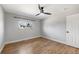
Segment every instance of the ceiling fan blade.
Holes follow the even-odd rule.
[[[44,12],[44,14],[51,15],[51,13]]]
[[[36,16],[40,15],[40,13],[39,13],[34,16]]]
[[[38,7],[41,11],[41,7],[40,4],[38,4]]]

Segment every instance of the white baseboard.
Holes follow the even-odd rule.
[[[18,42],[25,40],[27,40],[35,38],[42,37],[48,39],[61,43],[74,47],[79,48],[77,47],[69,44],[65,41],[61,41],[57,39],[48,37],[46,36],[36,36],[34,37],[26,38],[14,41],[11,41],[4,43],[7,44]],[[1,52],[4,46],[0,49],[0,53]]]
[[[0,49],[0,53],[1,53],[5,45],[3,45]]]
[[[41,36],[44,38],[48,39],[61,43],[66,44],[66,42],[58,40],[59,39],[47,37],[45,36]]]
[[[4,44],[0,49],[0,53],[1,53],[5,45],[8,44],[18,42],[25,40],[27,40],[40,37],[41,36],[36,36],[34,37],[26,38],[18,40],[6,42]]]
[[[21,39],[13,41],[5,42],[5,46],[7,44],[18,42],[25,40],[27,40],[40,37],[41,36],[34,36],[36,37],[32,37]]]
[[[44,38],[48,39],[61,43],[71,46],[77,48],[79,48],[79,46],[75,45],[73,45],[66,42],[68,41],[61,41],[57,39],[48,37],[46,36],[41,36]]]

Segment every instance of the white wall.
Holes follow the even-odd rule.
[[[4,44],[3,42],[4,40],[4,19],[3,10],[1,6],[0,7],[0,53],[2,49]]]
[[[39,22],[40,21],[33,21],[32,24],[33,22],[33,26],[32,30],[28,30],[30,29],[26,30],[22,31],[23,30],[18,29],[18,19],[12,18],[17,15],[9,13],[5,13],[5,26],[6,24],[5,28],[6,32],[5,30],[6,36],[6,41],[4,42],[10,43],[8,42],[13,42],[24,39],[28,39],[34,37],[39,37],[40,36],[53,39],[54,38],[60,41],[65,41],[66,40],[65,33],[65,28],[66,20],[65,16],[59,15],[55,16],[51,16],[47,19],[43,20]],[[21,20],[20,18],[19,20]]]
[[[6,41],[4,42],[8,43],[18,41],[25,39],[27,39],[25,40],[37,37],[40,37],[40,22],[38,21],[32,21],[32,29],[22,30],[18,28],[18,21],[21,21],[23,19],[16,19],[12,17],[17,16],[15,14],[7,13],[5,13],[5,24],[6,24],[5,28],[6,32],[5,30],[6,36]]]
[[[57,15],[55,16],[51,16],[47,19],[43,20],[42,25],[42,33],[43,37],[53,40],[57,41],[61,41],[65,42],[66,40],[65,34],[66,30],[65,32],[66,26],[66,17],[63,15]]]

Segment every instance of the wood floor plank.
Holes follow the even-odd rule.
[[[32,39],[19,42],[8,44],[5,46],[2,52],[2,54],[78,54],[79,53],[79,49],[77,48],[76,48],[63,44],[53,41],[43,38],[39,37],[40,38],[36,38]]]

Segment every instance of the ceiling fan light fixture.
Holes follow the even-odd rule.
[[[40,9],[40,13],[39,13],[34,16],[37,16],[41,14],[42,13],[47,15],[51,15],[51,13],[45,12],[44,11],[44,7],[41,7],[39,3],[38,6],[39,11]]]

